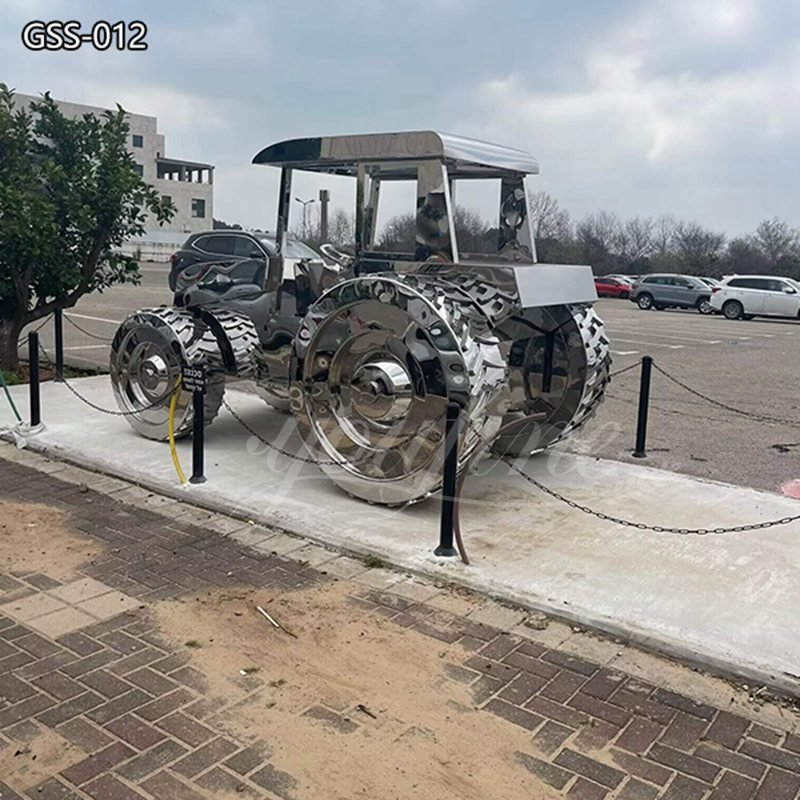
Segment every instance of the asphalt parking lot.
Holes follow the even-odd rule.
[[[613,372],[638,363],[643,355],[651,355],[657,365],[703,394],[750,414],[771,416],[799,422],[795,424],[769,423],[721,409],[687,392],[656,371],[653,376],[647,458],[636,462],[706,478],[779,492],[785,484],[800,477],[800,401],[797,382],[800,375],[800,322],[775,320],[728,321],[718,316],[704,316],[692,310],[641,311],[628,300],[601,299],[596,306],[607,327],[614,361]],[[76,367],[107,370],[110,339],[119,323],[134,310],[172,302],[167,283],[168,264],[145,263],[142,267],[142,285],[117,287],[82,299],[65,323],[65,362]],[[565,446],[570,449],[618,460],[633,461],[639,370],[635,368],[613,378],[606,398],[594,420]],[[48,321],[40,330],[42,344],[52,352],[52,324]]]

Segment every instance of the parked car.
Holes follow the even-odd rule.
[[[710,303],[712,308],[731,320],[751,318],[755,316],[770,316],[792,318],[800,318],[800,282],[785,277],[752,275],[748,276],[737,275],[724,278],[719,287],[713,288]]]
[[[172,291],[176,293],[176,303],[180,305],[181,299],[178,295],[179,277],[185,270],[187,278],[191,276],[190,282],[194,282],[195,265],[212,264],[227,264],[232,267],[226,273],[233,283],[262,285],[265,279],[267,259],[276,254],[275,234],[234,230],[214,230],[189,235],[179,251],[171,257],[169,284]],[[284,278],[294,278],[294,264],[301,260],[323,261],[322,256],[306,244],[292,237],[287,237],[284,256]]]
[[[676,274],[652,274],[643,277],[634,284],[629,298],[643,310],[673,308],[695,308],[701,313],[706,314],[713,313],[709,302],[711,295],[711,288],[695,276]]]
[[[706,284],[713,289],[715,287],[720,286],[720,281],[714,278],[699,276],[699,280]]]
[[[631,287],[630,283],[618,277],[604,276],[597,276],[594,280],[596,290],[599,297],[610,297],[627,299],[630,295]]]

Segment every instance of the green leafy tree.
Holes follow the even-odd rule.
[[[71,308],[83,295],[122,283],[139,283],[140,277],[137,260],[120,252],[121,245],[130,237],[143,234],[149,213],[161,224],[171,218],[175,208],[142,179],[127,148],[128,130],[124,109],[71,119],[64,116],[48,94],[27,109],[15,109],[13,91],[0,82],[0,366],[11,371],[18,367],[17,341],[24,327],[60,308]]]

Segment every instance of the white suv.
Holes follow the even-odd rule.
[[[774,276],[736,276],[725,277],[719,287],[712,288],[710,303],[713,310],[721,313],[728,319],[746,319],[756,316],[773,316],[791,318],[800,318],[800,283],[789,278]]]

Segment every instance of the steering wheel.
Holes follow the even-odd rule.
[[[319,249],[324,255],[342,267],[347,267],[351,266],[355,257],[349,254],[330,243],[323,243]]]

